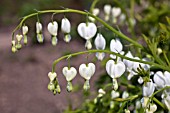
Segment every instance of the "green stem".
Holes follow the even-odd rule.
[[[161,103],[163,102],[161,102],[157,99],[154,97],[153,100],[154,101],[158,104],[164,109],[166,109],[165,105],[163,104]]]
[[[94,18],[102,24],[107,28],[116,34],[120,37],[130,42],[134,45],[140,48],[144,49],[143,46],[130,38],[116,30],[111,26],[101,19],[99,17],[95,16],[88,12],[78,10],[70,9],[67,9],[63,10],[50,10],[38,11],[37,13],[33,13],[24,17],[23,18],[17,27],[13,30],[12,35],[12,39],[14,39],[14,35],[15,31],[22,27],[24,21],[29,18],[37,15],[38,14],[53,13],[76,13],[84,15],[88,15]]]
[[[139,97],[139,95],[135,95],[127,98],[120,98],[112,99],[115,101],[122,102],[127,101],[131,101]]]
[[[170,65],[169,59],[168,59],[166,54],[164,50],[163,52],[163,55],[169,67]]]
[[[160,68],[164,70],[166,70],[170,72],[170,68],[163,65],[160,65],[156,63],[152,62],[151,62],[140,60],[135,59],[127,57],[117,53],[107,50],[90,50],[86,51],[83,51],[71,54],[63,56],[53,62],[52,68],[52,72],[56,71],[55,70],[55,67],[58,62],[64,59],[69,57],[70,55],[71,57],[75,56],[88,53],[105,52],[103,53],[113,54],[124,59],[130,60],[131,61],[138,62],[146,64],[152,65],[156,67]]]
[[[95,6],[99,0],[93,0],[93,2],[90,8],[90,12],[91,14]]]

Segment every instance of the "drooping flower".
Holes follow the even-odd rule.
[[[104,50],[106,45],[106,41],[102,34],[98,33],[94,42],[96,47],[96,49],[100,50]],[[104,56],[105,58],[105,53],[101,52],[97,52],[96,55],[96,56],[98,59],[99,60],[103,60]]]
[[[162,100],[168,110],[170,111],[170,95],[168,94],[162,98],[164,99]]]
[[[15,40],[12,40],[12,48],[11,49],[13,53],[17,52],[16,44]]]
[[[98,15],[100,11],[99,8],[95,8],[92,10],[92,14],[95,16],[97,16]],[[89,17],[89,21],[90,20],[93,22],[95,22],[95,19],[93,17]]]
[[[21,41],[23,37],[22,35],[18,34],[16,36],[17,42],[16,47],[17,49],[21,49],[22,48]]]
[[[78,26],[77,30],[79,34],[82,38],[86,39],[86,43],[85,46],[87,49],[91,49],[92,47],[91,41],[90,41],[95,35],[97,31],[97,28],[95,24],[93,23],[87,22],[89,23],[80,23]]]
[[[71,38],[70,32],[71,30],[71,25],[70,21],[66,18],[63,18],[61,22],[61,29],[65,36],[64,39],[65,42],[70,42]]]
[[[51,35],[52,39],[51,37],[51,42],[54,47],[56,45],[58,41],[57,36],[58,32],[57,34],[58,30],[58,23],[55,21],[51,22],[50,22],[47,27],[48,30]]]
[[[111,11],[112,13],[113,24],[114,23],[118,22],[117,21],[117,17],[121,14],[121,9],[116,7],[113,7]]]
[[[105,6],[104,4],[104,9],[105,17],[105,21],[108,21],[110,17],[111,9],[111,5],[107,4]]]
[[[164,87],[166,83],[165,82],[165,77],[161,71],[159,71],[155,73],[153,79],[155,84],[158,89],[161,88],[163,88]]]
[[[29,27],[25,25],[23,26],[22,27],[22,31],[24,39],[24,44],[27,44],[28,40],[27,39],[28,28]]]
[[[68,92],[72,91],[73,87],[72,89],[72,83],[71,82],[75,77],[77,73],[77,71],[74,67],[68,68],[69,67],[64,67],[62,71],[64,76],[65,76],[65,77],[67,81],[67,91],[70,91]]]
[[[120,95],[121,94],[117,91],[113,90],[111,92],[111,98],[114,99],[119,97]]]
[[[98,97],[101,97],[107,93],[101,88],[98,90],[99,95],[98,93]]]
[[[122,61],[118,61],[116,64],[114,60],[109,60],[106,64],[106,70],[109,76],[112,78],[113,82],[113,87],[115,91],[118,89],[118,84],[116,79],[120,77],[125,71],[125,66],[123,62]]]
[[[123,110],[126,112],[124,113],[130,113],[130,110],[128,109]]]
[[[126,91],[124,91],[122,95],[122,99],[123,97],[124,99],[129,97],[129,93]]]
[[[134,62],[129,60],[123,59],[123,61],[127,68],[127,71],[131,71],[133,67],[134,63]],[[131,52],[129,51],[128,51],[125,56],[129,58],[133,58],[133,56]]]
[[[50,80],[50,82],[53,82],[54,80],[57,76],[58,75],[54,72],[50,72],[49,71],[48,76]]]
[[[124,54],[123,47],[122,43],[118,40],[120,39],[112,39],[110,43],[110,49],[112,52],[119,53],[122,55]],[[117,57],[114,55],[110,55],[111,58],[115,59]]]
[[[150,97],[154,92],[155,88],[154,84],[150,78],[150,82],[146,82],[143,86],[143,96],[146,97]]]
[[[43,43],[44,37],[42,33],[42,24],[40,22],[36,22],[36,27],[37,39],[39,43]]]
[[[84,89],[87,90],[91,87],[90,86],[89,81],[94,74],[95,72],[95,65],[92,63],[88,63],[90,64],[85,65],[87,64],[81,64],[79,68],[79,72],[80,74],[86,81],[84,84]]]
[[[106,64],[106,70],[109,76],[114,79],[119,78],[125,71],[125,64],[123,62],[119,61],[118,61],[116,64],[114,60],[109,60]]]

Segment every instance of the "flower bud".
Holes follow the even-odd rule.
[[[125,108],[125,113],[130,113],[130,110],[126,109]]]
[[[70,22],[67,18],[63,18],[61,22],[61,28],[62,32],[66,34],[70,33],[71,29],[71,23]]]
[[[108,21],[110,17],[111,9],[111,5],[107,4],[104,6],[105,19],[105,21]]]
[[[85,44],[86,49],[88,49],[88,50],[92,48],[92,45],[90,40],[87,40]]]
[[[26,25],[22,26],[22,31],[23,35],[26,35],[28,32],[28,26],[24,26]]]
[[[36,22],[36,33],[39,34],[42,32],[42,24],[40,22]]]

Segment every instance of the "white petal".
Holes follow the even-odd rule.
[[[119,8],[114,7],[113,9],[112,7],[112,14],[113,18],[115,18],[121,14],[121,9]]]
[[[105,55],[106,54],[102,52],[102,53],[97,52],[96,55],[97,59],[101,61],[104,59]]]
[[[28,26],[24,26],[26,25],[22,26],[22,31],[23,35],[26,35],[28,31]]]
[[[48,30],[51,35],[56,36],[57,36],[58,26],[58,24],[55,20],[54,22],[50,22],[47,27]]]
[[[51,82],[57,77],[57,75],[54,71],[53,74],[51,71],[50,73],[49,71],[48,76]]]
[[[95,65],[93,63],[89,63],[86,67],[86,64],[81,64],[79,68],[79,72],[82,77],[87,80],[91,80],[90,79],[93,75],[95,71]]]
[[[107,4],[104,6],[104,13],[108,15],[110,14],[111,10],[111,5]]]
[[[98,33],[94,42],[97,50],[98,49],[104,50],[106,45],[106,41],[104,37],[103,38],[102,34]]]
[[[110,45],[110,49],[112,52],[119,53],[123,50],[123,47],[120,41],[117,39],[116,40],[112,39]]]
[[[72,66],[69,70],[68,67],[64,67],[62,71],[64,76],[65,76],[67,81],[70,81],[74,79],[77,73],[76,69],[73,67]]]
[[[38,22],[36,22],[36,33],[39,34],[42,30],[42,24]]]
[[[147,82],[143,87],[143,96],[148,97],[150,97],[154,92],[155,88],[154,84],[150,78],[150,82]]]
[[[93,23],[87,23],[89,24],[84,23],[80,23],[78,26],[77,30],[80,36],[85,39],[88,40],[92,38],[92,36],[93,38],[96,33],[97,31],[97,28],[95,24]]]
[[[106,70],[109,76],[112,76],[110,77],[114,78],[114,64],[115,64],[114,60],[109,60],[106,64]]]
[[[161,71],[159,71],[155,73],[153,79],[155,83],[158,88],[163,88],[165,85],[165,77]]]
[[[123,59],[123,61],[127,67],[128,69],[132,69],[133,67],[134,62],[133,62],[129,60]],[[129,58],[133,58],[132,54],[129,50],[125,56]]]
[[[117,78],[121,76],[125,71],[125,66],[123,62],[119,61],[116,65],[115,63],[114,74],[115,74],[115,78]]]
[[[165,78],[166,86],[170,86],[170,73],[167,71],[165,71],[164,74]]]
[[[71,25],[70,21],[66,18],[63,18],[61,22],[61,29],[63,33],[70,33],[71,29]]]
[[[17,41],[20,42],[21,41],[23,36],[18,34],[16,36]]]
[[[98,15],[100,11],[99,8],[94,8],[92,12],[93,15],[97,16]]]
[[[118,98],[120,96],[119,92],[112,90],[111,95],[112,99]]]

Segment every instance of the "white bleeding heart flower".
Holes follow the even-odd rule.
[[[116,7],[113,7],[111,11],[112,12],[112,16],[115,18],[118,17],[121,13],[121,9]]]
[[[118,92],[114,90],[112,90],[111,94],[111,98],[114,99],[119,97],[120,96],[119,92]]]
[[[157,105],[153,103],[151,103],[149,104],[150,108],[149,110],[152,112],[155,112],[157,109]]]
[[[130,110],[126,109],[125,108],[125,113],[130,113]]]
[[[61,28],[62,32],[66,34],[70,33],[71,29],[71,23],[70,22],[67,18],[63,18],[61,22]]]
[[[75,77],[77,74],[77,70],[73,67],[72,67],[69,69],[68,67],[64,67],[62,71],[64,76],[65,76],[66,80],[68,81],[72,81]]]
[[[124,99],[129,97],[129,93],[126,91],[124,91],[122,95],[122,99],[123,97]]]
[[[110,17],[111,9],[111,5],[107,4],[105,6],[104,4],[104,9],[105,17],[105,21],[108,21]]]
[[[93,37],[94,37],[97,31],[97,28],[95,24],[93,23],[87,22],[89,23],[81,23],[79,24],[77,29],[80,36],[85,39],[88,40],[89,40]]]
[[[58,75],[54,72],[50,72],[49,71],[48,76],[50,80],[50,82],[53,82],[54,80],[57,76]]]
[[[104,50],[106,45],[106,41],[102,34],[98,33],[94,42],[95,44],[96,49],[100,50]]]
[[[36,22],[36,33],[39,34],[42,32],[42,24],[40,22]]]
[[[110,43],[110,49],[112,52],[119,53],[122,55],[124,54],[123,47],[122,43],[118,40],[120,39],[112,39]],[[117,57],[114,55],[110,55],[111,58],[115,59]]]
[[[150,97],[154,92],[155,88],[154,84],[150,78],[150,82],[146,82],[143,86],[143,96],[146,97]]]
[[[95,8],[92,10],[92,14],[95,16],[97,16],[98,15],[100,11],[99,8]],[[89,19],[93,22],[96,20],[92,17],[89,17]]]
[[[50,22],[47,27],[47,28],[49,32],[52,36],[57,36],[58,27],[58,23],[55,21],[51,22]]]
[[[170,73],[167,71],[164,72],[164,73],[166,86],[170,86]]]
[[[95,54],[98,60],[102,61],[104,59],[105,55],[106,54],[102,52],[98,52]]]
[[[98,97],[101,97],[107,93],[102,89],[100,88],[98,91],[99,95],[98,93]]]
[[[125,65],[123,62],[119,61],[118,61],[116,64],[114,60],[109,60],[106,64],[106,70],[110,77],[114,79],[115,78],[119,78],[125,71]]]
[[[16,36],[17,41],[20,42],[22,40],[23,36],[18,34]]]
[[[158,88],[163,88],[164,87],[166,83],[165,82],[165,77],[161,71],[159,71],[155,73],[153,77],[154,83],[155,83],[157,88],[160,89]]]
[[[98,33],[94,42],[96,47],[96,49],[100,50],[104,50],[106,45],[106,41],[102,34]],[[105,58],[105,53],[96,53],[96,58],[97,56],[98,60],[103,60],[104,56]]]
[[[129,60],[123,59],[123,61],[126,66],[128,71],[131,70],[132,70],[134,62]],[[129,51],[128,51],[125,56],[129,58],[134,58],[131,52]]]
[[[24,26],[26,25],[22,26],[22,31],[23,35],[26,35],[28,32],[28,26]]]
[[[88,63],[90,64],[85,65],[87,64],[81,64],[79,68],[79,72],[82,77],[87,80],[91,80],[89,79],[94,75],[95,71],[95,65],[92,63]]]

